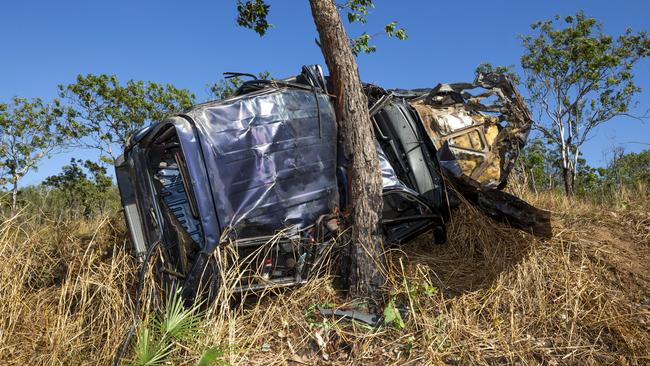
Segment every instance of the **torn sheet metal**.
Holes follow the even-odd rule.
[[[406,191],[414,195],[418,195],[418,192],[415,191],[408,187],[398,178],[394,168],[390,163],[385,153],[380,145],[376,142],[376,147],[378,155],[379,163],[382,176],[382,180],[383,190],[397,189]]]
[[[332,317],[362,322],[376,328],[384,324],[385,324],[385,317],[362,310],[358,309],[340,309],[342,308],[330,309],[318,305],[317,309],[323,317],[331,316]],[[410,312],[409,308],[404,306],[398,306],[396,309],[399,313],[402,320],[407,322]]]
[[[521,149],[525,144],[533,122],[527,106],[510,81],[503,75],[492,73],[488,74],[480,73],[473,83],[440,84],[426,94],[410,101],[420,115],[429,136],[438,150],[438,156],[441,165],[454,176],[466,175],[487,187],[504,187]],[[466,90],[484,88],[484,92],[473,95]]]
[[[331,316],[340,318],[353,320],[362,322],[369,325],[373,327],[377,327],[382,324],[383,318],[376,314],[372,314],[366,311],[361,310],[347,309],[330,309],[318,306],[318,310],[322,316]]]

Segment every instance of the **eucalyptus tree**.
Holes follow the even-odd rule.
[[[0,104],[0,184],[4,185],[8,184],[11,188],[11,207],[14,212],[16,208],[19,184],[22,178],[30,171],[36,169],[40,161],[62,146],[65,141],[64,136],[59,129],[62,116],[64,112],[57,100],[50,106],[38,98],[30,100],[24,98],[14,97],[9,104]]]
[[[111,198],[110,192],[113,185],[112,179],[107,173],[107,167],[90,160],[85,160],[72,158],[69,165],[64,166],[59,174],[50,176],[45,179],[42,184],[53,189],[58,196],[61,197],[69,212],[75,213],[79,212],[87,218],[91,217],[93,213],[98,212],[103,213],[108,204],[110,204]]]
[[[560,154],[563,183],[566,194],[571,197],[575,192],[575,184],[582,147],[596,127],[618,116],[631,116],[629,108],[635,104],[633,100],[641,88],[634,82],[633,67],[643,58],[650,54],[650,40],[645,32],[633,33],[631,29],[616,37],[603,33],[602,24],[579,11],[575,16],[559,17],[549,20],[536,22],[531,26],[534,34],[522,37],[525,52],[520,61],[525,72],[525,82],[529,90],[531,100],[542,117],[535,126]]]
[[[193,104],[195,96],[187,90],[177,88],[170,84],[163,85],[152,82],[130,80],[122,85],[116,76],[104,74],[90,75],[78,75],[75,83],[65,86],[59,85],[59,94],[69,105],[72,111],[65,126],[65,133],[71,137],[71,145],[75,147],[97,149],[100,153],[101,160],[111,164],[121,153],[121,147],[125,145],[132,134],[147,124],[162,120],[166,115],[184,110]]]

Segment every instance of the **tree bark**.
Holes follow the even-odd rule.
[[[310,0],[311,10],[320,39],[321,48],[329,71],[335,97],[335,107],[339,130],[339,139],[343,141],[343,148],[349,159],[348,173],[351,184],[350,210],[351,214],[351,240],[346,254],[350,263],[348,285],[352,297],[359,299],[369,300],[369,306],[375,308],[383,303],[382,288],[385,282],[385,263],[382,238],[379,228],[379,223],[383,202],[381,197],[382,183],[378,158],[367,103],[359,76],[356,61],[352,52],[348,38],[333,0]]]
[[[574,194],[574,171],[576,170],[571,168],[571,158],[569,152],[569,143],[564,140],[564,134],[562,128],[560,130],[561,145],[562,167],[562,177],[564,185],[565,193],[565,197],[573,198]]]
[[[566,196],[570,198],[574,197],[575,192],[574,181],[574,172],[570,170],[567,166],[562,168],[563,175],[563,179],[565,191]]]

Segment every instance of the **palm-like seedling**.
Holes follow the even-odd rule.
[[[164,365],[174,349],[175,342],[179,341],[188,342],[194,341],[199,333],[203,314],[200,310],[200,303],[196,303],[188,308],[185,308],[180,288],[170,294],[165,305],[165,310],[158,319],[154,320],[152,330],[147,324],[142,328],[138,335],[135,347],[135,355],[130,364],[136,366],[153,366]],[[211,363],[211,357],[208,357],[205,361]]]
[[[162,342],[164,341],[157,342],[152,339],[150,331],[147,327],[143,327],[141,331],[138,334],[135,349],[135,354],[134,358],[131,362],[131,365],[136,366],[160,366],[164,365],[167,358],[172,351],[173,342]]]
[[[195,339],[199,332],[203,314],[199,307],[202,303],[194,303],[190,308],[185,308],[180,287],[170,295],[166,304],[164,312],[162,317],[154,323],[156,330],[166,339],[184,341],[190,341]]]

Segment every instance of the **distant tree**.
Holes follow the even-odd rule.
[[[586,159],[579,156],[575,181],[575,191],[578,196],[593,198],[594,193],[602,193],[603,183],[603,178],[600,173],[598,168],[588,165]]]
[[[65,86],[59,85],[60,96],[66,100],[72,109],[72,113],[68,119],[65,132],[72,137],[72,144],[77,147],[98,149],[103,162],[112,163],[120,154],[122,148],[134,132],[149,123],[161,121],[166,115],[189,108],[193,103],[196,96],[184,89],[179,89],[170,84],[162,85],[152,82],[130,80],[123,86],[115,75],[90,75],[78,75],[76,83]]]
[[[345,257],[350,263],[346,277],[351,296],[356,298],[369,300],[368,304],[376,310],[378,305],[383,302],[382,288],[385,282],[384,274],[385,264],[382,239],[379,225],[382,206],[382,183],[377,152],[375,146],[367,102],[359,76],[355,55],[362,52],[367,53],[374,52],[377,48],[369,43],[372,37],[365,33],[354,39],[349,38],[341,20],[340,11],[345,12],[349,23],[357,22],[365,23],[368,10],[373,7],[373,0],[350,0],[338,6],[333,0],[309,0],[312,14],[319,36],[318,42],[329,70],[329,75],[334,96],[336,117],[339,125],[339,134],[350,163],[348,170],[351,179],[351,203],[349,209],[351,216],[351,241]],[[270,6],[263,0],[238,0],[237,5],[238,14],[237,22],[241,26],[253,29],[262,37],[271,25],[267,22]],[[396,22],[391,22],[383,29],[386,35],[400,39],[406,39],[406,30],[396,27]]]
[[[520,76],[516,72],[513,65],[503,66],[499,65],[495,66],[488,62],[484,62],[479,64],[475,70],[475,76],[477,76],[481,73],[495,73],[505,75],[511,80],[513,84],[518,85],[521,81]]]
[[[623,149],[618,149],[614,154],[614,156],[606,168],[601,171],[601,175],[605,175],[606,183],[618,190],[623,186],[631,187],[637,185],[643,185],[645,189],[650,190],[650,148],[638,153],[629,153],[625,154]]]
[[[224,78],[217,82],[208,85],[208,95],[210,100],[219,100],[226,99],[230,97],[234,96],[239,87],[244,83],[244,75],[237,75],[233,74],[233,76],[228,76]],[[250,75],[258,79],[264,80],[269,79],[270,75],[268,71],[258,73],[257,75]]]
[[[19,181],[30,171],[36,169],[38,164],[43,157],[47,157],[64,143],[64,138],[60,131],[60,119],[63,113],[58,100],[52,105],[48,105],[38,98],[31,100],[15,97],[9,104],[0,104],[0,184],[10,184],[12,193],[11,204],[12,211],[16,210]]]
[[[113,186],[111,177],[107,175],[107,171],[106,167],[89,160],[83,161],[79,159],[72,158],[69,165],[64,166],[60,174],[47,177],[43,182],[43,185],[58,190],[65,202],[66,206],[69,210],[80,210],[85,217],[90,217],[96,209],[101,210],[105,206],[105,202],[109,200],[109,191]]]
[[[521,59],[531,100],[538,109],[542,118],[535,126],[555,147],[560,154],[562,174],[565,192],[569,196],[574,195],[581,148],[595,127],[618,116],[628,115],[633,98],[640,90],[633,80],[632,69],[639,60],[650,55],[650,40],[645,32],[635,34],[629,29],[616,38],[603,33],[601,24],[579,12],[574,16],[534,23],[531,28],[537,33],[522,38],[525,52]]]
[[[529,187],[536,192],[543,190],[552,188],[554,178],[551,170],[549,166],[549,159],[547,146],[543,140],[536,138],[529,141],[527,145],[520,154],[514,171],[521,177],[525,177]]]
[[[650,149],[637,153],[625,153],[623,147],[614,149],[613,156],[606,166],[597,168],[588,165],[586,159],[578,157],[578,170],[576,174],[576,195],[591,198],[612,198],[624,187],[635,189],[650,190]],[[551,145],[536,137],[530,141],[519,157],[516,167],[516,174],[524,174],[531,189],[538,190],[546,190],[551,189],[562,184],[561,159],[558,151],[549,148]]]

